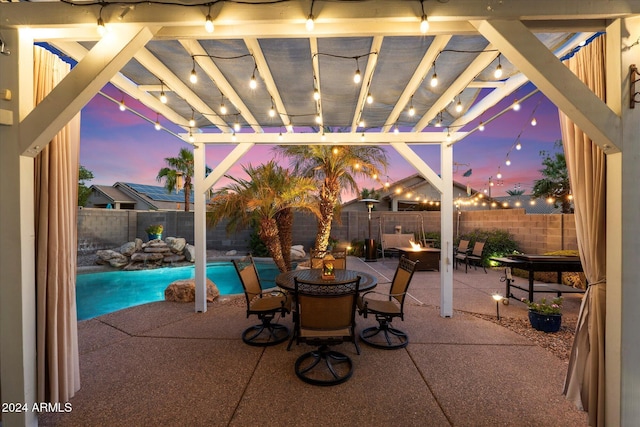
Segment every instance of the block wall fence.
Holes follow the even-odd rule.
[[[78,210],[78,254],[89,254],[101,249],[113,249],[137,238],[147,241],[145,228],[152,224],[162,224],[164,228],[163,236],[184,237],[189,243],[193,243],[193,212],[115,210],[83,208]],[[497,210],[454,213],[454,236],[480,229],[486,230],[503,229],[512,234],[521,251],[527,253],[541,253],[566,249],[577,250],[574,214],[527,215],[524,209]],[[371,232],[374,239],[379,240],[380,233],[393,233],[397,226],[401,226],[403,233],[422,231],[429,232],[440,232],[440,212],[375,212],[371,213]],[[363,240],[369,236],[369,225],[368,212],[341,212],[340,221],[333,221],[332,236],[345,243],[355,240]],[[239,229],[232,233],[226,233],[226,221],[207,229],[207,249],[249,251],[250,229]],[[307,251],[314,244],[316,232],[316,218],[310,215],[296,213],[294,221],[294,244],[303,245]]]

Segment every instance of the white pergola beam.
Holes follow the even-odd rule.
[[[428,126],[430,121],[434,118],[457,96],[466,88],[468,84],[494,60],[499,54],[499,52],[492,51],[494,46],[488,45],[485,52],[480,53],[473,61],[459,76],[442,94],[439,98],[423,116],[413,128],[414,131],[419,132]]]
[[[489,40],[545,94],[553,103],[569,117],[597,144],[608,154],[620,151],[615,142],[620,140],[620,118],[583,83],[519,21],[509,21],[493,20],[473,22],[481,34]]]
[[[110,34],[101,40],[20,124],[20,143],[22,152],[26,155],[35,156],[93,97],[131,58],[138,51],[152,38],[157,28],[130,26],[115,34]]]
[[[198,41],[194,40],[179,40],[180,43],[191,56],[196,55],[201,55],[194,58],[197,63],[207,75],[215,84],[222,93],[234,106],[255,132],[262,132],[262,127],[257,124],[258,122],[253,115],[242,99],[234,89],[220,70],[212,60],[208,56],[208,54]],[[224,132],[230,132],[229,127]]]
[[[395,142],[390,144],[395,150],[427,180],[435,189],[441,193],[443,193],[445,185],[442,178],[436,173],[404,142]]]
[[[303,145],[307,144],[326,145],[336,144],[349,145],[384,145],[396,142],[402,142],[414,144],[427,144],[454,143],[466,136],[467,132],[457,132],[450,135],[451,140],[447,141],[447,132],[426,132],[418,133],[414,132],[390,133],[369,132],[364,134],[364,140],[361,133],[328,133],[323,135],[315,133],[288,133],[280,135],[272,133],[238,133],[234,135],[215,133],[204,133],[192,134],[195,143],[220,144],[225,145],[243,143],[289,145]],[[189,135],[183,133],[182,138],[186,139]]]
[[[229,125],[197,95],[163,63],[157,58],[147,49],[143,48],[134,56],[137,61],[154,75],[172,87],[173,91],[182,98],[214,125],[224,132],[229,132]]]
[[[398,100],[392,111],[386,120],[387,125],[383,127],[382,132],[389,132],[393,123],[397,121],[402,111],[424,79],[426,75],[440,51],[444,49],[452,37],[451,35],[441,35],[434,38],[422,59]]]
[[[351,127],[351,131],[352,133],[357,131],[358,126],[362,114],[366,105],[366,101],[377,62],[382,45],[383,37],[379,36],[375,36],[373,39],[370,52],[376,52],[369,55],[366,67],[362,79],[359,96],[357,100]]]
[[[123,92],[136,99],[152,110],[157,112],[170,121],[186,130],[189,130],[188,120],[186,119],[155,97],[146,91],[150,89],[137,85],[119,72],[111,79],[111,83]],[[77,42],[58,41],[52,44],[52,45],[77,61],[80,62],[89,51]]]

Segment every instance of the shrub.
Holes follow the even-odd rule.
[[[351,249],[348,251],[348,255],[352,255],[358,257],[363,257],[364,255],[364,241],[353,239],[355,240],[352,240],[350,245]]]
[[[469,248],[472,249],[476,241],[485,241],[482,263],[485,266],[493,266],[489,258],[496,257],[500,257],[512,254],[518,252],[518,247],[512,235],[507,230],[483,230],[477,229],[472,232],[461,235],[456,243],[456,247],[460,239],[465,239],[470,241]]]
[[[271,256],[266,246],[259,236],[256,227],[253,227],[250,235],[249,242],[250,250],[252,255],[256,257],[269,257]]]

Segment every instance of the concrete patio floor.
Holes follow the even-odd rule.
[[[411,298],[407,301],[405,321],[395,320],[394,325],[408,332],[411,341],[407,348],[393,351],[376,349],[361,343],[361,355],[357,355],[352,343],[335,346],[354,360],[354,376],[344,384],[326,388],[308,385],[296,377],[293,366],[296,358],[312,347],[302,344],[287,351],[286,344],[265,348],[250,347],[241,341],[240,334],[248,326],[256,323],[256,317],[246,319],[244,302],[235,298],[225,298],[210,304],[206,313],[195,313],[193,304],[158,302],[123,310],[79,323],[81,390],[71,399],[72,411],[64,414],[43,414],[38,421],[43,426],[146,426],[169,425],[192,426],[456,426],[586,426],[586,413],[577,410],[561,393],[567,363],[531,341],[497,324],[468,313],[495,315],[496,306],[491,296],[494,291],[505,293],[498,271],[471,270],[466,275],[463,268],[454,273],[454,315],[450,319],[439,316],[440,287],[439,272],[416,272],[409,292],[423,304]],[[380,283],[392,278],[398,259],[366,263],[350,256],[347,268],[378,274]],[[510,305],[500,307],[502,317],[526,317],[527,309],[522,303],[512,300]],[[579,306],[580,295],[565,295],[565,315],[576,315]],[[375,323],[375,319],[358,317],[358,331]],[[291,327],[291,315],[280,321]],[[381,283],[377,290],[387,290]]]

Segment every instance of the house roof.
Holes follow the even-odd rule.
[[[101,194],[113,203],[135,203],[135,199],[134,199],[113,186],[99,185],[92,185],[91,188]]]

